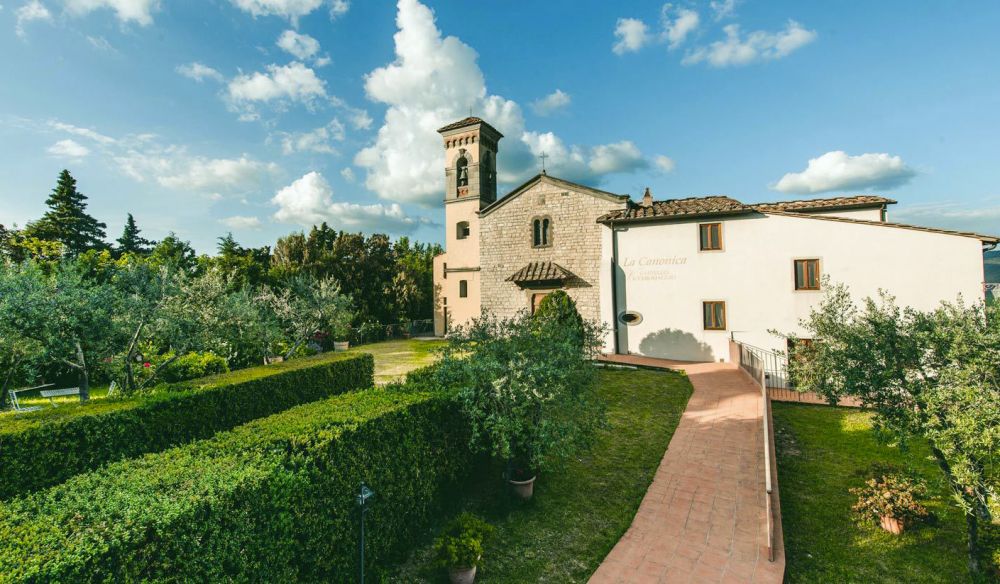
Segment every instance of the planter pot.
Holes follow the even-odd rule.
[[[904,530],[903,522],[896,518],[889,516],[882,516],[880,519],[880,524],[883,529],[893,534],[897,535],[901,534]]]
[[[516,495],[522,499],[527,500],[532,498],[533,494],[533,486],[537,477],[533,477],[524,481],[509,480],[508,481]]]
[[[474,584],[477,568],[475,565],[470,568],[451,568],[449,571],[449,576],[451,584]]]
[[[350,344],[347,340],[342,342],[338,341],[334,343],[334,351],[345,351],[349,349]]]

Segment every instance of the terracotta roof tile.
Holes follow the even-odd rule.
[[[537,282],[554,281],[564,281],[573,278],[573,274],[564,268],[553,262],[544,261],[546,262],[531,262],[507,278],[506,280],[520,284]]]
[[[502,135],[498,130],[491,125],[480,118],[476,117],[468,117],[459,121],[449,124],[438,129],[438,132],[441,133],[471,125],[480,124],[489,128],[498,134]]]
[[[890,204],[896,204],[895,200],[873,195],[858,195],[851,196],[806,200],[782,201],[767,203],[752,204],[755,209],[763,212],[776,211],[782,211],[803,212],[841,209],[875,207]]]
[[[598,221],[626,220],[665,217],[692,216],[701,216],[719,214],[728,214],[752,211],[752,208],[728,196],[709,196],[659,201],[654,201],[648,206],[632,203],[627,208],[613,211],[601,217]]]

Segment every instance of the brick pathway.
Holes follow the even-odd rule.
[[[729,364],[683,364],[630,356],[612,356],[615,362],[685,369],[695,389],[649,489],[628,531],[619,541],[589,581],[593,584],[617,583],[730,582],[780,583],[783,579],[784,560],[779,511],[776,507],[775,560],[768,562],[762,427],[763,404],[758,387],[740,370]],[[775,481],[773,498],[777,506],[777,485]]]

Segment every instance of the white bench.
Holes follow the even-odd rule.
[[[44,385],[16,390],[10,390],[8,391],[13,409],[17,412],[28,412],[40,410],[41,406],[22,407],[19,402],[17,396],[20,393],[32,391],[47,387],[53,386],[55,384],[44,384]]]
[[[57,405],[52,398],[57,397],[76,395],[80,394],[80,387],[75,387],[73,388],[68,388],[39,391],[41,396],[49,399],[53,407],[57,407]]]

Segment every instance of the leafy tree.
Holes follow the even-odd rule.
[[[291,358],[297,350],[318,332],[333,332],[348,326],[353,316],[351,310],[351,299],[340,292],[339,286],[333,278],[314,278],[305,274],[300,274],[291,278],[284,289],[280,290],[266,288],[260,297],[274,313],[279,321],[289,345],[285,358]]]
[[[195,273],[198,268],[196,253],[189,243],[178,238],[175,233],[171,232],[153,248],[147,260],[154,266],[168,266],[189,275]]]
[[[232,286],[237,288],[254,287],[259,287],[267,282],[271,258],[271,252],[269,247],[255,248],[242,248],[230,232],[225,236],[219,238],[218,255],[214,258],[205,262],[207,266],[214,266],[221,270]]]
[[[536,321],[544,323],[552,321],[556,326],[564,327],[578,336],[583,343],[584,321],[577,309],[575,301],[564,291],[558,290],[549,294],[541,301],[535,314]]]
[[[117,240],[118,246],[116,251],[120,254],[128,254],[145,255],[149,254],[154,243],[140,235],[140,231],[132,214],[128,212],[126,223],[121,237]]]
[[[62,170],[56,186],[45,202],[49,209],[39,220],[28,224],[25,230],[25,237],[61,242],[69,253],[78,254],[91,249],[104,249],[108,245],[104,242],[106,225],[93,217],[86,212],[86,196],[76,190],[76,181],[67,170]]]
[[[581,331],[553,319],[537,320],[524,313],[512,319],[500,319],[485,313],[451,336],[439,362],[438,374],[440,383],[456,389],[461,406],[472,425],[471,447],[508,462],[514,469],[536,471],[554,467],[581,449],[588,447],[603,419],[603,408],[596,392],[594,368],[590,362],[590,351],[599,346],[600,328],[585,322]]]
[[[798,343],[791,375],[800,390],[818,392],[834,403],[842,396],[854,396],[876,413],[873,422],[878,438],[905,446],[914,436],[926,439],[937,462],[949,482],[956,503],[966,514],[970,571],[979,573],[979,521],[990,521],[989,501],[1000,494],[1000,312],[995,306],[944,303],[931,313],[899,308],[892,297],[884,293],[878,300],[867,298],[860,308],[854,305],[846,286],[832,286],[820,306],[802,324],[815,340],[807,344]]]
[[[48,288],[45,284],[45,274],[36,266],[29,266],[25,271],[16,266],[0,264],[0,377],[0,411],[5,407],[9,391],[16,384],[32,385],[38,371],[45,361],[45,348],[37,339],[44,338],[44,331],[48,308],[46,301]]]

